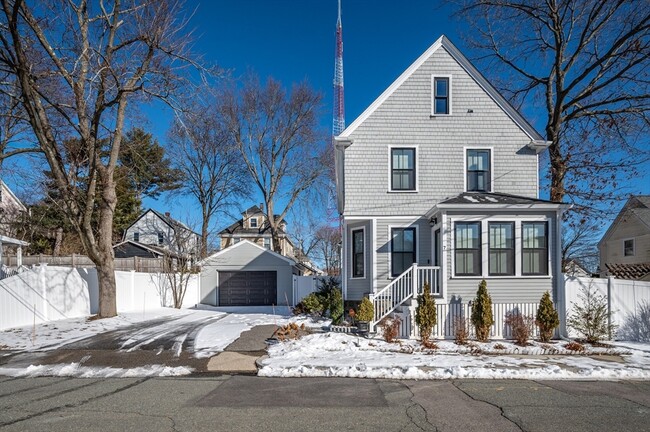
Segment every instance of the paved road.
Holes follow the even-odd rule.
[[[240,376],[224,377],[127,379],[15,378],[0,377],[0,431],[102,431],[106,430],[161,431],[265,431],[269,430],[324,431],[358,430],[363,431],[611,431],[650,431],[650,382],[557,382],[460,380],[456,381],[402,381],[325,378],[301,379],[280,379]]]

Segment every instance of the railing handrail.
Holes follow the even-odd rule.
[[[439,271],[440,266],[419,266],[416,262],[414,264],[394,279],[386,286],[376,293],[372,294],[370,298],[373,303],[375,313],[375,317],[370,326],[373,327],[379,322],[407,300],[420,292],[419,271]],[[384,306],[387,300],[391,302],[388,307]],[[433,287],[433,281],[429,281],[431,282]]]

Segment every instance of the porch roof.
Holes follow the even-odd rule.
[[[0,235],[0,241],[2,245],[9,245],[24,246],[28,246],[29,244],[30,243],[24,241],[9,237],[2,235]]]
[[[551,210],[568,209],[572,205],[552,201],[501,193],[473,192],[464,192],[456,196],[442,200],[433,207],[426,215],[431,216],[441,209],[456,209],[477,210],[485,208],[492,210],[502,209],[504,210],[513,209],[526,210]]]

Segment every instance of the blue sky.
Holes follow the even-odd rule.
[[[214,63],[238,76],[252,69],[263,78],[272,76],[290,87],[292,83],[306,81],[325,97],[321,126],[330,131],[332,119],[332,87],[337,9],[337,0],[238,0],[188,1],[187,6],[195,11],[190,22],[196,41],[194,49],[208,61]],[[453,19],[449,8],[434,0],[410,0],[401,2],[381,0],[343,0],[343,19],[346,121],[348,125],[424,51],[444,33],[471,59],[474,53],[468,49],[463,37],[467,30],[467,24]],[[163,145],[173,116],[169,110],[157,105],[144,110],[149,122],[143,126],[152,132]],[[143,206],[171,212],[173,216],[184,220],[190,218],[196,205],[186,200],[172,205],[162,200],[146,200]],[[539,131],[543,132],[544,115],[533,106],[524,106],[523,113]],[[650,176],[647,172],[638,182],[649,193]],[[218,228],[230,224],[230,219],[214,223]],[[242,210],[251,203],[241,203]],[[490,79],[489,71],[481,71]],[[260,202],[259,198],[253,198],[252,203]]]
[[[188,2],[189,8],[196,8],[190,24],[194,30],[195,50],[203,55],[204,59],[230,71],[236,77],[252,70],[264,78],[271,76],[290,87],[292,83],[306,81],[317,91],[322,92],[324,104],[321,125],[329,132],[332,121],[332,85],[333,81],[337,8],[337,0],[238,0],[240,1]],[[459,36],[462,28],[450,19],[450,10],[430,0],[410,0],[406,2],[392,2],[381,0],[343,0],[343,21],[346,121],[348,125],[443,33],[463,49],[463,43]],[[149,129],[163,142],[172,117],[171,111],[155,107],[147,110],[150,122]],[[146,200],[144,204],[163,211],[170,206],[163,201]],[[216,226],[224,226],[231,221],[224,221]],[[171,206],[171,214],[175,213],[175,206]],[[248,203],[242,203],[242,210],[246,208]],[[176,214],[180,219],[187,215]],[[257,204],[258,198],[251,201]]]

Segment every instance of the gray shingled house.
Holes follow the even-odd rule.
[[[370,295],[375,305],[375,321],[414,303],[414,298],[427,281],[439,304],[467,303],[474,298],[479,282],[485,278],[494,303],[537,303],[545,291],[551,291],[557,301],[557,291],[561,278],[561,217],[566,205],[539,199],[539,155],[550,145],[495,89],[449,40],[443,35],[407,69],[351,124],[335,140],[337,203],[343,222],[343,254],[342,283],[345,300],[356,301]]]

